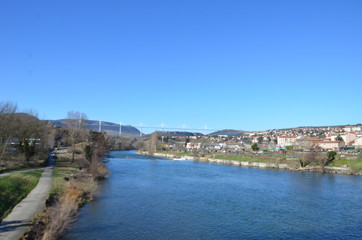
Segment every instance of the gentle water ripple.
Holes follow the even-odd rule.
[[[82,208],[78,222],[63,239],[213,239],[360,239],[362,235],[362,218],[361,214],[362,204],[362,177],[312,173],[257,169],[188,161],[174,161],[137,155],[132,152],[111,152],[109,166],[113,176],[103,182],[101,197]]]

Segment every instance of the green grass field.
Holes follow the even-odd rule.
[[[339,167],[346,166],[346,165],[352,169],[353,170],[358,171],[362,171],[362,157],[357,159],[348,159],[336,157],[338,158],[332,162],[329,166],[335,167]]]
[[[4,218],[11,212],[12,208],[28,195],[35,186],[36,186],[43,171],[44,170],[37,170],[21,173],[13,174],[8,176],[0,177],[0,219]]]

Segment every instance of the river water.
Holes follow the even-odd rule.
[[[355,176],[259,169],[190,161],[175,161],[138,155],[131,151],[126,152],[111,152],[108,165],[112,175],[102,183],[99,196],[81,209],[79,218],[63,239],[67,240],[84,239],[128,239],[176,239],[327,239],[362,239],[362,177]]]

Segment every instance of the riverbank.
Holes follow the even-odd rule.
[[[317,172],[323,172],[327,173],[338,174],[355,175],[362,176],[362,171],[356,171],[351,169],[347,167],[327,167],[329,166],[321,167],[297,167],[293,165],[286,163],[273,163],[261,162],[243,161],[222,159],[206,157],[206,156],[202,157],[181,155],[178,155],[166,153],[158,153],[153,153],[153,156],[161,157],[170,159],[175,160],[183,160],[200,161],[213,163],[220,164],[235,165],[233,166],[248,167],[260,168],[273,169],[287,170],[294,171]],[[142,153],[146,155],[148,154]]]
[[[54,156],[57,160],[54,169],[51,188],[50,192],[45,202],[45,208],[35,216],[30,227],[21,239],[23,240],[42,239],[57,239],[63,235],[63,234],[74,221],[77,217],[80,207],[91,201],[98,187],[98,181],[108,176],[108,171],[101,158],[93,158],[91,163],[85,168],[83,162],[85,161],[81,154],[77,155],[73,161],[68,153],[55,153]]]

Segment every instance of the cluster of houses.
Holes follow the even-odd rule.
[[[214,136],[204,136],[203,140],[207,137],[209,141],[200,141],[196,140],[188,142],[185,146],[188,151],[198,149],[202,149],[216,151],[226,151],[230,152],[235,151],[245,151],[251,149],[251,145],[255,143],[258,144],[260,150],[267,150],[274,149],[278,150],[292,148],[296,150],[309,150],[316,147],[322,150],[329,151],[334,150],[334,151],[346,149],[362,149],[362,126],[358,125],[357,126],[310,128],[307,127],[282,130],[272,130],[261,132],[245,132],[242,136],[232,137],[221,135],[216,137]]]
[[[362,126],[349,126],[344,128],[343,127],[343,131],[331,131],[327,133],[324,138],[320,138],[300,135],[285,135],[277,137],[277,142],[280,147],[293,146],[298,147],[302,149],[305,149],[312,146],[317,146],[324,150],[339,150],[345,148],[353,149],[357,149],[362,148]]]
[[[344,142],[340,140],[330,139],[321,139],[314,137],[292,136],[279,136],[278,139],[278,146],[279,148],[283,148],[288,146],[292,146],[300,149],[304,149],[307,150],[313,147],[317,146],[321,149],[328,150],[338,150],[346,146]]]

